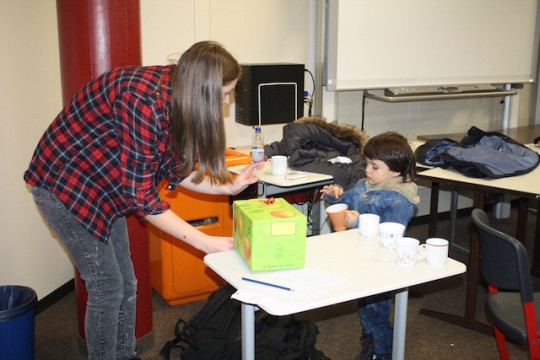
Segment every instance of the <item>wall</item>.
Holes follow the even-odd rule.
[[[195,1],[187,0],[165,1],[142,0],[141,4],[143,64],[166,64],[172,59],[177,60],[182,50],[190,46],[193,42],[208,39],[220,42],[242,63],[278,62],[304,63],[312,72],[313,46],[310,31],[314,0],[251,1],[247,0],[223,1]],[[234,120],[234,102],[225,112],[225,121],[227,132],[227,144],[231,146],[246,145],[250,143],[250,138],[253,131],[252,127],[238,124]],[[264,125],[263,132],[267,143],[282,139],[282,125]],[[306,76],[306,87],[311,91],[311,78]]]
[[[37,291],[39,298],[62,285],[73,276],[73,269],[67,257],[44,223],[23,180],[23,174],[27,167],[34,149],[42,133],[61,108],[61,91],[56,13],[55,0],[2,0],[0,4],[0,45],[2,52],[0,59],[0,100],[0,161],[2,172],[0,179],[0,187],[3,196],[0,208],[0,284],[19,284],[31,287]]]

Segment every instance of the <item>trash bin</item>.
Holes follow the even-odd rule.
[[[13,286],[0,286],[0,359],[7,360],[17,360],[34,359],[34,331],[35,309],[37,302],[37,295],[35,291],[27,287],[11,285]]]

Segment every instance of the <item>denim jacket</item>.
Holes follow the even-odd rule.
[[[403,182],[401,177],[397,177],[377,185],[371,185],[366,182],[366,179],[361,180],[351,189],[345,192],[339,199],[332,196],[325,196],[325,200],[330,204],[343,203],[347,204],[349,210],[357,210],[360,214],[365,213],[376,214],[380,216],[380,222],[397,222],[402,224],[406,227],[413,216],[419,202],[416,183],[410,182]],[[353,227],[358,227],[358,218]]]

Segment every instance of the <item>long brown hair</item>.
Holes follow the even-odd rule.
[[[183,177],[187,177],[195,168],[198,162],[198,168],[193,182],[198,184],[203,180],[207,170],[212,183],[217,182],[222,184],[231,182],[231,177],[227,169],[225,161],[226,140],[222,109],[222,87],[238,78],[240,74],[240,67],[236,59],[218,43],[210,41],[203,41],[195,44],[182,55],[177,64],[173,68],[171,77],[172,85],[172,96],[170,108],[170,116],[171,138],[173,152],[178,156],[181,163],[178,174]]]

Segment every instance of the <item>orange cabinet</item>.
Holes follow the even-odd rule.
[[[158,293],[171,305],[177,305],[207,298],[214,291],[225,282],[221,278],[205,265],[203,259],[205,254],[198,250],[148,224],[150,248],[150,278],[153,289]],[[159,191],[161,198],[169,203],[172,210],[183,219],[207,234],[222,236],[232,236],[232,211],[228,196],[222,195],[209,195],[193,192],[179,187],[174,192],[167,189],[167,181],[159,185]],[[228,166],[250,163],[250,156],[230,149],[226,153]]]

